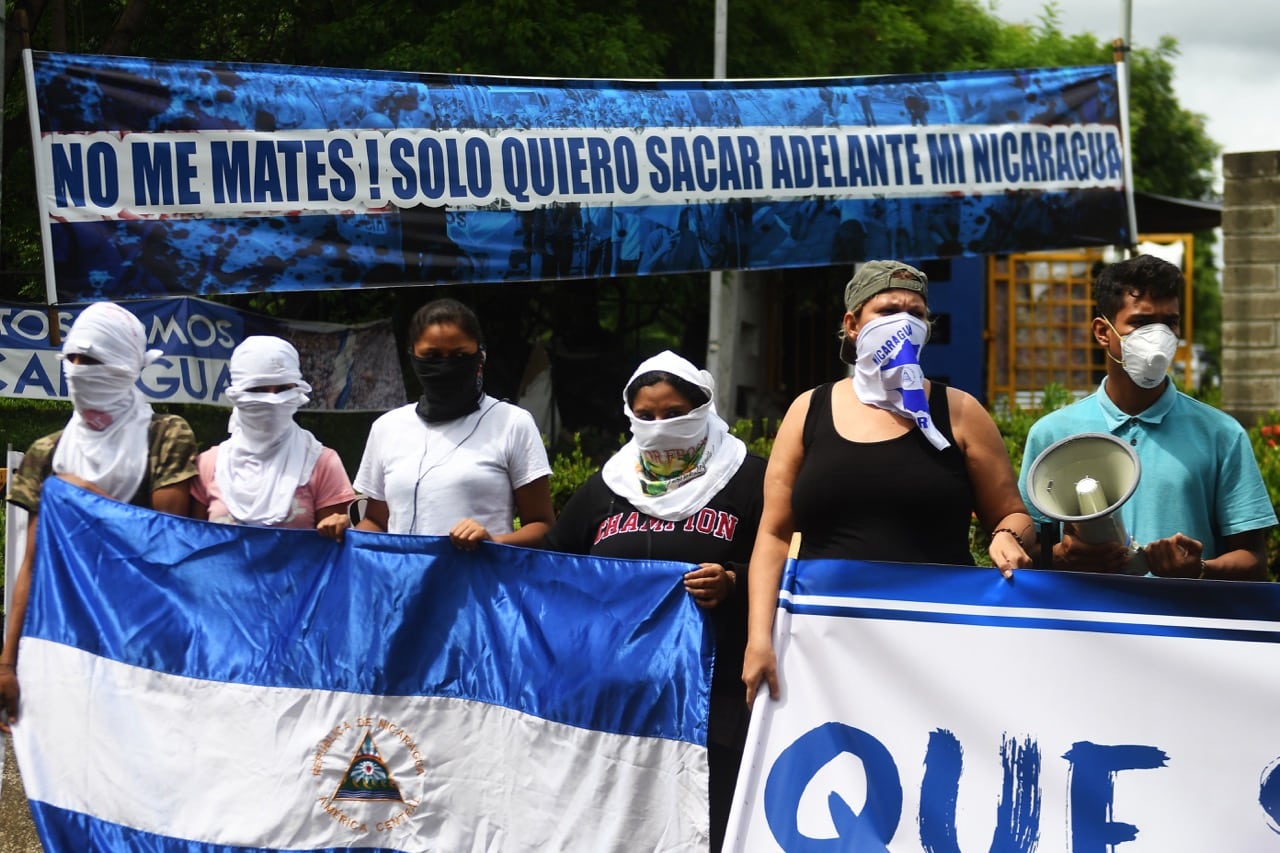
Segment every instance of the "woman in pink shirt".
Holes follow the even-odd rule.
[[[292,420],[296,410],[308,401],[309,385],[301,377],[298,354],[289,342],[273,336],[250,336],[237,346],[230,359],[231,383],[226,392],[234,407],[228,426],[230,436],[226,441],[202,453],[197,461],[198,474],[191,487],[191,516],[212,522],[293,528],[317,528],[322,534],[338,539],[348,524],[346,508],[355,495],[339,456]]]

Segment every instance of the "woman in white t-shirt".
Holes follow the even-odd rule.
[[[439,299],[420,308],[410,324],[410,359],[424,392],[420,400],[384,414],[373,424],[354,486],[369,501],[357,529],[426,535],[448,535],[456,546],[472,550],[483,540],[523,546],[538,546],[554,519],[549,483],[551,469],[534,418],[524,410],[483,393],[484,346],[478,319],[471,309],[453,299]],[[517,531],[512,523],[516,516],[522,523]]]

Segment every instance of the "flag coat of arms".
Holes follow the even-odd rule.
[[[110,501],[51,478],[46,484],[38,523],[39,549],[19,660],[23,702],[14,742],[38,831],[49,851],[120,850],[690,850],[707,845],[706,720],[712,655],[709,628],[681,585],[684,564],[571,557],[494,545],[462,553],[445,539],[352,533],[341,546],[306,531],[235,527],[176,518]]]

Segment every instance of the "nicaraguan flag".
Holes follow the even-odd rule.
[[[706,725],[712,642],[707,625],[681,585],[683,564],[588,559],[492,545],[461,553],[443,539],[353,533],[341,547],[307,531],[224,526],[181,519],[116,503],[50,478],[43,493],[33,589],[20,648],[21,714],[13,737],[40,838],[50,851],[122,850],[371,849],[411,851],[522,850],[689,850],[707,845]]]

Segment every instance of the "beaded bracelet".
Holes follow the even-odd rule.
[[[1008,533],[1013,537],[1020,547],[1025,547],[1021,536],[1013,529],[1006,527],[1001,527],[994,530],[991,535],[993,539],[995,535],[1003,532]]]

